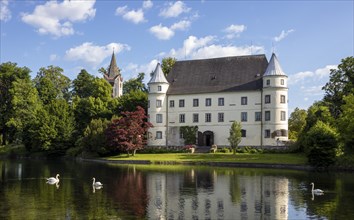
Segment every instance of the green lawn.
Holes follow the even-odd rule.
[[[233,155],[232,153],[218,153],[214,154],[210,153],[199,153],[195,154],[185,153],[169,153],[165,154],[136,154],[134,157],[132,156],[123,155],[108,157],[104,159],[111,160],[140,160],[151,161],[152,163],[157,162],[171,161],[172,162],[227,162],[250,163],[257,163],[280,164],[290,164],[305,165],[307,161],[305,154],[284,154],[286,153],[278,154],[266,154],[268,153],[260,154],[249,154],[245,153]]]

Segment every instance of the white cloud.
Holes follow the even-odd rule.
[[[174,36],[174,31],[167,27],[163,26],[160,24],[155,26],[154,26],[150,28],[150,33],[151,33],[156,37],[161,40],[167,40]]]
[[[246,30],[247,27],[244,25],[235,25],[233,24],[228,27],[224,29],[224,33],[225,32],[227,33],[226,38],[231,39],[235,37],[239,37],[240,33],[241,33]]]
[[[121,52],[125,50],[130,50],[129,46],[125,44],[115,43],[111,43],[104,46],[95,45],[91,42],[86,42],[76,47],[68,49],[65,54],[65,58],[70,61],[82,61],[87,64],[94,68],[96,67],[103,62],[103,60],[112,55],[113,49],[116,54]]]
[[[139,73],[144,72],[145,74],[144,80],[146,84],[150,79],[150,73],[154,71],[158,62],[160,62],[156,59],[153,59],[148,63],[140,65],[132,63],[129,63],[122,71],[125,75],[129,75],[128,78],[128,79],[130,78],[137,77]]]
[[[264,48],[260,46],[241,46],[239,47],[231,45],[223,46],[225,45],[215,44],[217,40],[215,36],[207,36],[202,38],[198,38],[194,36],[189,36],[184,42],[182,48],[176,49],[170,49],[169,56],[179,59],[189,58],[190,59],[199,59],[221,57],[230,56],[249,55],[253,53],[264,53]]]
[[[182,21],[175,23],[171,26],[171,29],[174,30],[184,30],[188,28],[189,26],[190,28],[191,22],[187,20],[182,20]]]
[[[144,13],[142,9],[134,10],[127,11],[127,6],[122,6],[124,7],[118,7],[115,14],[117,15],[121,15],[123,18],[124,19],[132,22],[136,24],[144,22],[146,22],[146,20],[144,17]]]
[[[314,71],[309,71],[299,72],[295,74],[289,76],[288,84],[296,84],[300,82],[307,82],[310,80],[318,80],[329,76],[331,68],[332,69],[337,69],[337,66],[333,65],[328,65],[323,68],[320,68]]]
[[[146,9],[150,9],[153,5],[153,4],[151,0],[146,0],[148,1],[143,1],[143,8]]]
[[[162,24],[156,25],[152,27],[149,29],[150,33],[154,35],[156,37],[161,40],[168,40],[174,36],[175,35],[175,31],[178,30],[182,31],[187,29],[191,24],[191,22],[187,20],[183,20],[181,21],[180,21],[171,25],[171,27],[162,26]]]
[[[1,0],[0,5],[0,21],[5,21],[5,22],[11,19],[11,12],[8,6],[9,3],[8,0]]]
[[[58,55],[54,54],[51,54],[49,58],[51,60],[49,61],[54,61],[58,59],[59,58]]]
[[[279,36],[274,37],[274,39],[277,43],[278,42],[282,40],[286,37],[291,33],[295,31],[294,29],[292,29],[285,31],[283,29]]]
[[[169,5],[165,8],[161,10],[159,15],[166,18],[174,17],[178,17],[180,14],[185,13],[190,11],[190,7],[189,9],[182,1],[178,1],[173,3],[171,2],[167,4]]]
[[[22,14],[22,21],[26,23],[35,27],[40,34],[50,34],[56,37],[71,35],[75,33],[73,26],[73,22],[82,22],[92,18],[95,16],[96,9],[94,7],[95,1],[74,1],[64,0],[63,2],[59,3],[55,1],[51,1],[44,3],[46,4],[36,6],[32,14],[26,13]]]

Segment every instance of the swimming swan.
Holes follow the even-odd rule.
[[[59,175],[60,174],[56,174],[56,175],[55,179],[54,177],[47,178],[47,183],[52,184],[58,183],[59,181],[59,177],[58,179]]]
[[[97,188],[97,187],[101,187],[104,185],[100,182],[95,182],[95,178],[93,176],[93,184],[92,185]]]
[[[324,191],[320,189],[314,189],[314,183],[309,184],[312,185],[312,193],[319,195],[325,194],[324,193]]]

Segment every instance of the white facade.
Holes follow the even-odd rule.
[[[168,90],[170,85],[164,76],[159,64],[154,73],[153,77],[148,84],[149,86],[149,104],[148,108],[149,118],[154,127],[149,129],[149,133],[148,146],[184,146],[184,140],[180,132],[180,126],[198,126],[197,145],[202,146],[210,146],[213,144],[220,146],[229,146],[228,138],[230,129],[232,122],[236,121],[241,122],[243,135],[240,146],[276,146],[281,145],[281,141],[287,140],[288,121],[287,117],[288,113],[288,99],[287,76],[282,72],[274,53],[263,76],[263,85],[259,89],[242,91],[207,93],[177,94],[168,95]],[[278,71],[272,71],[271,66]]]

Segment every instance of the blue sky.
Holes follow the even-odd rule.
[[[116,1],[112,0],[100,1],[32,1],[0,0],[1,8],[0,18],[1,22],[1,44],[0,63],[10,61],[31,68],[33,78],[40,68],[52,65],[61,67],[69,78],[74,79],[83,67],[92,75],[100,76],[97,70],[101,67],[107,67],[114,47],[118,65],[122,71],[124,81],[136,76],[140,72],[145,72],[147,82],[149,74],[163,57],[172,56],[179,60],[255,54],[265,54],[269,60],[273,50],[277,55],[283,70],[289,76],[289,108],[290,112],[296,107],[307,108],[316,100],[322,99],[323,95],[322,86],[328,81],[330,69],[335,68],[344,57],[353,56],[354,1],[197,1]]]

